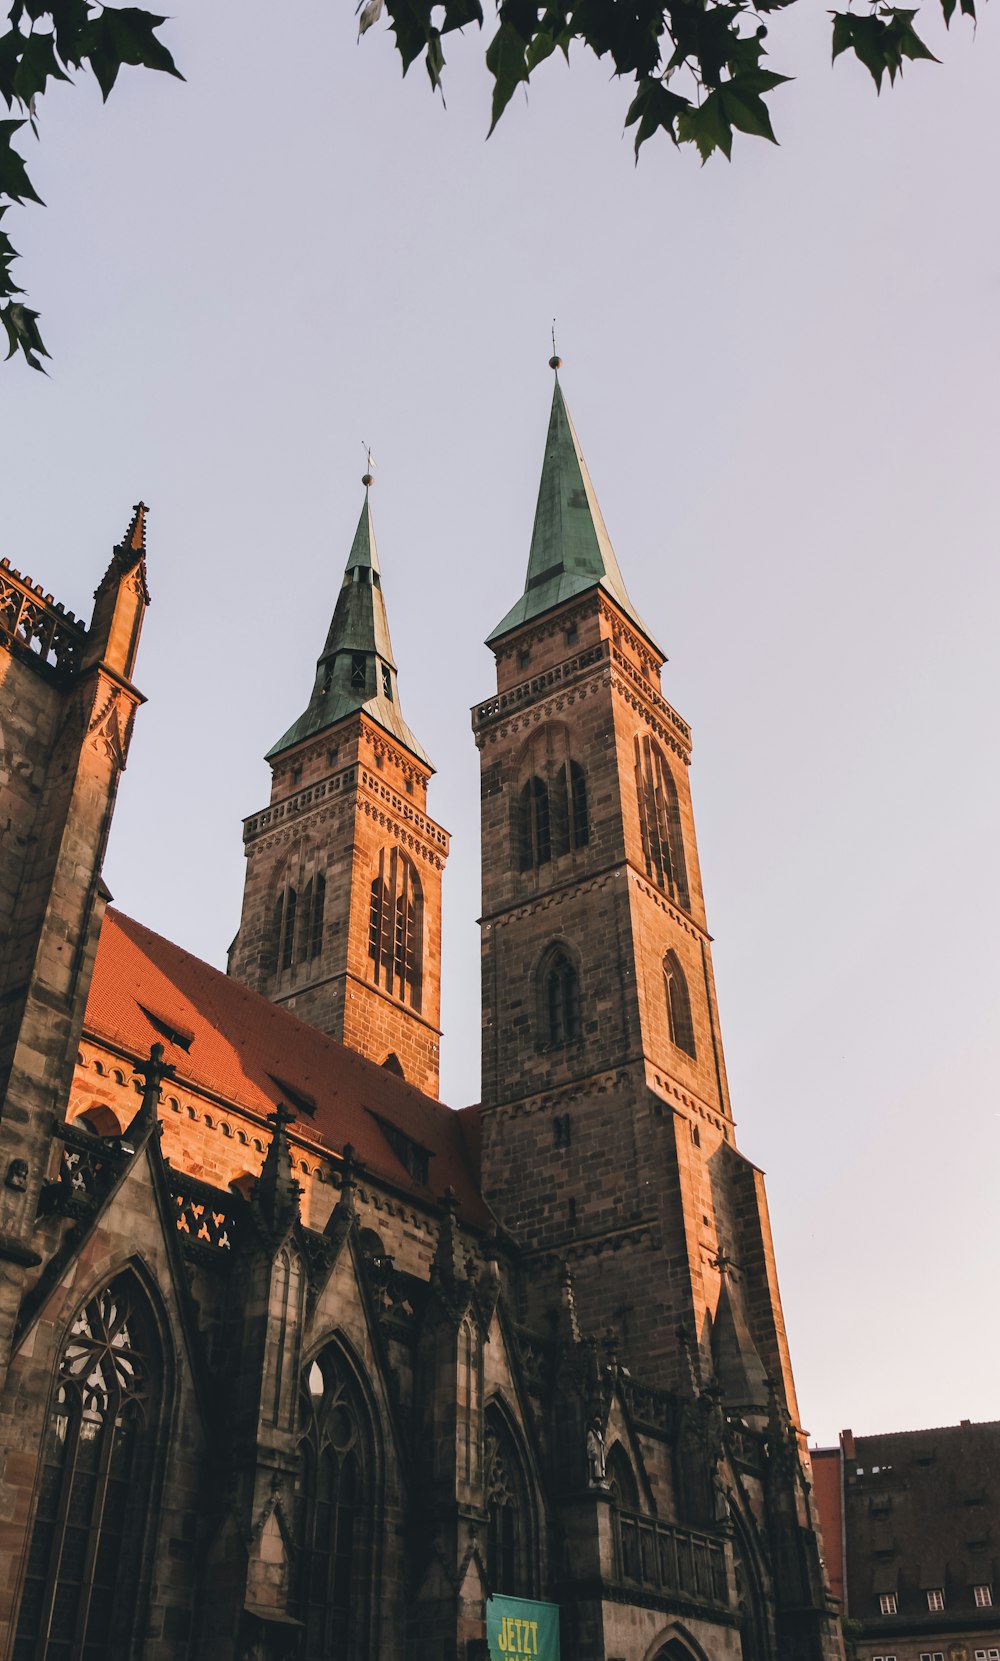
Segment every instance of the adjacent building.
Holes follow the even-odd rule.
[[[812,1450],[816,1502],[821,1518],[831,1585],[848,1619],[857,1661],[1000,1661],[1000,1422],[978,1423],[963,1421],[957,1426],[857,1437],[845,1429],[837,1449]]]

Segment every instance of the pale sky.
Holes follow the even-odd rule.
[[[997,740],[997,364],[1000,257],[997,12],[929,34],[945,64],[915,65],[880,99],[858,64],[830,66],[827,13],[807,0],[770,24],[774,66],[799,78],[772,102],[781,148],[738,137],[731,167],[651,141],[636,168],[621,126],[629,94],[584,57],[545,65],[527,103],[517,96],[488,145],[488,87],[476,35],[447,45],[446,113],[418,64],[404,83],[380,29],[357,48],[351,5],[181,2],[165,34],[188,84],[125,69],[106,109],[88,82],[46,95],[31,173],[47,204],[7,220],[54,360],[48,381],[17,364],[0,378],[1,553],[82,614],[138,496],[149,502],[149,609],[136,679],[149,700],[138,719],[105,873],[119,906],[220,966],[240,918],[242,817],[267,802],[266,750],[304,707],[361,504],[365,439],[378,460],[373,506],[404,714],[437,766],[429,808],[454,835],[445,891],[443,1098],[458,1106],[478,1095],[478,769],[468,710],[496,684],[484,638],[521,592],[550,397],[549,324],[555,314],[564,387],[633,603],[670,654],[663,690],[695,730],[693,788],[729,1075],[742,1150],[765,1169],[802,1420],[816,1439],[996,1417],[1000,1003]]]

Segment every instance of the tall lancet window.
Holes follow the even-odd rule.
[[[137,1610],[142,1548],[149,1524],[149,1504],[156,1430],[162,1396],[162,1352],[151,1310],[135,1278],[126,1273],[92,1297],[73,1320],[61,1359],[42,1450],[35,1515],[11,1661],[104,1661],[104,1657],[130,1654]]]
[[[673,950],[668,950],[663,960],[664,985],[669,1035],[672,1043],[694,1059],[696,1051],[690,999],[686,980],[679,959]]]
[[[399,849],[381,850],[371,885],[369,912],[369,956],[372,978],[376,984],[419,1011],[422,997],[423,902],[421,885],[414,865]]]
[[[310,1366],[303,1384],[301,1462],[296,1491],[297,1614],[304,1627],[303,1661],[364,1661],[368,1656],[374,1586],[375,1543],[373,1521],[375,1479],[372,1438],[367,1414],[341,1355],[331,1346]]]
[[[292,857],[274,901],[272,928],[274,966],[278,972],[288,971],[294,966],[310,964],[323,953],[326,882],[324,872],[315,870],[315,855],[307,850]]]
[[[530,1598],[534,1592],[533,1514],[523,1462],[503,1414],[493,1405],[487,1409],[485,1444],[485,1486],[487,1502],[487,1569],[491,1592]]]
[[[687,910],[690,901],[682,834],[678,794],[671,770],[661,749],[649,735],[636,740],[636,778],[646,870],[651,879]]]
[[[566,951],[558,946],[552,946],[544,956],[539,971],[539,995],[540,1011],[539,1028],[542,1048],[556,1048],[571,1042],[581,1035],[579,977],[575,966]]]

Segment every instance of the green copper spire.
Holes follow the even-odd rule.
[[[317,665],[313,691],[306,710],[268,753],[269,758],[360,709],[429,766],[430,760],[406,724],[399,707],[395,665],[381,585],[381,576],[371,516],[367,474],[365,499],[324,648]]]
[[[655,647],[653,638],[631,604],[558,379],[558,359],[553,358],[550,365],[557,371],[533,531],[524,594],[490,634],[487,643],[492,643],[513,629],[597,585],[605,590]]]

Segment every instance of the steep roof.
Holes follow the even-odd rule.
[[[879,1595],[896,1593],[899,1618],[919,1622],[924,1630],[938,1632],[996,1626],[997,1609],[976,1607],[974,1586],[991,1586],[996,1597],[1000,1570],[1000,1421],[964,1422],[959,1425],[858,1437],[843,1433],[848,1595],[851,1615],[870,1624],[892,1626],[892,1619],[879,1617]],[[928,1611],[927,1591],[942,1590],[946,1607],[939,1614]],[[920,1647],[945,1648],[942,1642]]]
[[[663,657],[662,653],[629,598],[569,412],[556,374],[545,452],[535,516],[524,593],[487,638],[489,645],[515,628],[597,585],[609,594]]]
[[[481,1197],[470,1151],[469,1113],[457,1114],[393,1074],[318,1031],[115,909],[108,909],[102,929],[85,1021],[86,1036],[106,1041],[137,1059],[147,1056],[152,1044],[160,1041],[180,1083],[206,1091],[263,1118],[282,1100],[292,1112],[291,1133],[339,1154],[351,1142],[362,1165],[425,1202],[437,1200],[450,1185],[458,1197],[461,1220],[479,1227],[492,1227],[492,1216]],[[429,1186],[417,1182],[392,1148],[378,1121],[390,1124],[431,1155]],[[314,1113],[307,1113],[302,1102],[316,1103]]]
[[[362,710],[430,767],[430,760],[402,717],[398,696],[397,674],[390,638],[370,506],[370,492],[366,486],[364,502],[325,644],[317,663],[313,689],[306,709],[268,752],[268,760],[306,738],[323,731],[350,714]],[[361,684],[356,684],[355,659],[364,658],[365,669]]]

